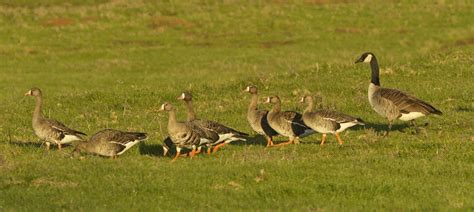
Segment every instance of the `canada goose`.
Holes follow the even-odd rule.
[[[371,82],[368,89],[368,97],[371,107],[380,115],[387,118],[389,123],[387,134],[391,130],[392,122],[396,119],[404,121],[412,121],[413,125],[415,125],[414,119],[428,115],[432,113],[438,115],[442,115],[442,112],[435,108],[433,106],[426,102],[399,90],[381,87],[379,79],[379,68],[377,60],[374,54],[369,52],[366,52],[361,55],[359,59],[354,62],[357,63],[361,62],[370,63],[372,72],[371,75]]]
[[[168,123],[168,132],[172,142],[176,147],[176,154],[172,161],[177,159],[181,154],[182,148],[192,149],[189,157],[193,157],[198,152],[197,147],[204,145],[208,145],[216,142],[219,138],[218,134],[207,131],[207,132],[189,122],[181,122],[177,121],[175,111],[173,107],[170,103],[165,103],[161,105],[160,111],[164,111],[168,112],[169,116]]]
[[[248,134],[241,132],[214,121],[198,119],[194,111],[192,104],[192,95],[188,92],[183,92],[177,99],[182,100],[186,103],[187,109],[187,121],[191,124],[201,128],[206,131],[210,131],[219,135],[219,139],[215,143],[211,144],[212,148],[212,153],[216,152],[219,148],[231,142],[240,140],[241,141],[247,141],[244,137],[248,136]],[[208,147],[208,154],[211,154],[211,149]]]
[[[257,106],[258,104],[258,92],[257,87],[253,86],[247,86],[245,92],[251,93],[251,100],[249,106],[248,105],[247,118],[248,122],[253,130],[259,134],[264,135],[267,141],[267,147],[272,146],[273,144],[273,136],[277,136],[278,134],[274,129],[270,127],[267,119],[268,111],[266,110],[259,110]]]
[[[82,135],[86,135],[85,133],[71,129],[67,127],[63,124],[55,120],[51,119],[44,118],[42,112],[42,103],[43,99],[41,90],[35,87],[29,90],[24,96],[34,96],[36,100],[36,105],[33,113],[32,122],[32,126],[36,135],[41,139],[46,141],[46,147],[49,151],[50,147],[50,144],[53,143],[58,145],[58,149],[61,149],[62,144],[66,144],[75,141],[79,141],[83,140]]]
[[[277,96],[272,96],[267,98],[266,103],[270,103],[274,105],[267,115],[267,119],[269,124],[278,134],[288,137],[289,141],[282,143],[274,145],[272,146],[281,146],[294,143],[299,143],[299,138],[301,138],[314,133],[315,132],[311,128],[304,124],[301,114],[297,112],[293,111],[281,111],[281,99]]]
[[[341,138],[340,139],[339,133],[350,127],[357,125],[366,125],[361,119],[357,118],[344,114],[329,110],[325,110],[313,111],[313,96],[303,96],[300,101],[302,103],[306,103],[307,107],[303,113],[303,120],[306,125],[310,127],[314,130],[318,132],[323,134],[322,139],[320,145],[323,145],[326,139],[328,133],[334,134],[336,137],[340,145],[344,144]]]
[[[75,154],[82,152],[88,152],[96,154],[113,158],[122,154],[136,144],[147,139],[148,138],[146,133],[138,132],[125,132],[117,130],[110,129],[106,129],[96,133],[86,142],[82,142],[77,145],[73,152]]]

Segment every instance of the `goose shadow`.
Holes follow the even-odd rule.
[[[388,123],[366,123],[365,126],[358,126],[356,129],[355,126],[353,130],[368,129],[372,129],[377,133],[383,133],[387,132],[388,128]],[[406,124],[392,124],[391,132],[392,131],[399,131],[404,132],[405,130],[406,129],[411,127],[410,125]]]
[[[168,137],[163,140],[162,145],[158,144],[151,144],[141,143],[139,146],[139,153],[142,155],[147,155],[159,157],[167,157],[174,156],[176,153],[176,147],[173,143],[169,137]],[[180,152],[183,154],[187,154],[191,150],[184,149]],[[164,153],[164,148],[162,147],[166,147],[168,150],[167,155],[163,155]]]
[[[246,141],[238,141],[232,142],[228,145],[243,146],[251,145],[262,146],[266,146],[267,144],[267,142],[264,136],[260,135],[253,135],[255,136],[250,136],[246,137]]]
[[[28,141],[8,141],[7,143],[10,145],[21,147],[25,147],[25,148],[29,147],[38,148],[45,148],[45,146],[44,144],[40,142]]]

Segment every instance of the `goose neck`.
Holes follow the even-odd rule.
[[[371,61],[370,60],[371,70],[371,83],[373,83],[375,85],[380,86],[379,75],[379,66],[376,58],[374,55]]]
[[[192,101],[186,101],[187,111],[187,121],[192,121],[197,119],[196,116],[196,115],[193,108]]]
[[[248,109],[248,111],[252,111],[257,110],[258,100],[258,96],[257,94],[253,94],[251,95],[251,99]]]
[[[36,103],[35,108],[33,114],[33,118],[34,120],[38,119],[42,117],[42,97],[40,96],[36,96]]]

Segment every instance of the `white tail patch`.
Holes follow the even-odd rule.
[[[425,116],[426,115],[420,112],[411,112],[407,114],[402,113],[401,117],[399,119],[403,121],[408,121],[421,117]]]
[[[111,142],[109,143],[114,143],[119,144],[125,146],[125,148],[121,151],[117,153],[117,155],[121,155],[122,154],[132,147],[136,144],[140,142],[142,140],[134,140],[134,141],[126,143],[126,144],[121,143],[117,142]]]
[[[65,135],[65,137],[58,142],[61,144],[65,144],[70,143],[74,141],[79,141],[83,140],[79,137],[74,135]]]
[[[347,123],[342,123],[341,122],[340,127],[336,132],[341,132],[347,129],[348,128],[352,127],[353,126],[357,125],[357,122],[345,122]]]

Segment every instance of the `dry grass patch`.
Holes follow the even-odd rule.
[[[455,43],[456,46],[463,46],[470,45],[474,45],[474,37],[469,37],[471,38],[457,40]]]
[[[75,22],[73,19],[67,18],[52,18],[50,19],[44,20],[41,24],[42,26],[49,27],[62,27],[69,26],[75,24]]]
[[[181,28],[191,28],[195,25],[194,24],[183,19],[177,18],[178,17],[166,16],[156,16],[152,18],[150,26],[153,29],[168,28],[172,28],[176,29]]]
[[[265,48],[273,48],[275,47],[289,45],[294,44],[297,42],[293,40],[287,40],[285,41],[270,41],[262,42],[260,43],[260,47]]]
[[[346,27],[342,28],[336,28],[334,31],[337,33],[361,33],[362,31],[361,29],[352,27]]]

